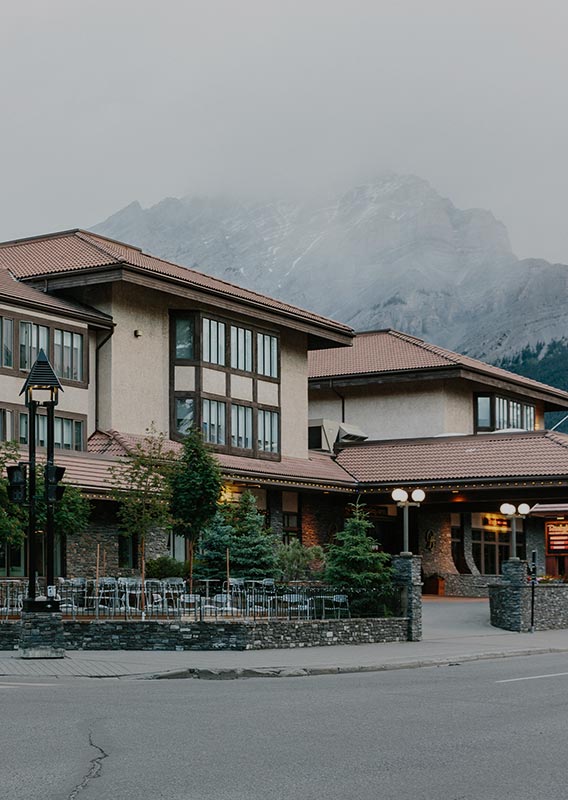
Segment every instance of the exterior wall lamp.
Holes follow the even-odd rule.
[[[25,611],[59,611],[59,603],[55,601],[54,572],[54,503],[61,495],[63,487],[56,487],[63,476],[64,468],[56,467],[54,461],[54,436],[55,432],[54,409],[58,402],[58,394],[63,388],[42,348],[32,366],[20,393],[25,395],[25,403],[29,411],[28,430],[28,537],[28,596],[24,606]],[[40,405],[46,409],[47,421],[47,456],[45,468],[46,534],[46,578],[47,600],[36,600],[36,572],[37,568],[36,549],[36,426],[37,412]],[[47,398],[40,400],[33,396],[35,392],[47,393]]]
[[[521,503],[516,508],[513,504],[507,503],[503,503],[500,507],[500,512],[509,519],[511,520],[511,537],[510,560],[519,560],[517,553],[517,547],[516,524],[517,519],[524,519],[530,511],[530,506],[526,503]]]
[[[397,506],[403,509],[403,554],[410,554],[409,545],[409,507],[414,506],[418,507],[424,501],[426,496],[424,491],[419,488],[413,490],[410,496],[410,501],[408,492],[400,487],[392,491],[391,495],[392,499],[396,502]]]

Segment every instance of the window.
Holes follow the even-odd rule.
[[[225,365],[225,323],[203,317],[203,339],[202,346],[203,360],[212,364]]]
[[[535,409],[534,405],[526,403],[506,397],[489,395],[476,397],[476,431],[495,431],[513,428],[514,429],[535,430]]]
[[[56,416],[54,420],[54,447],[59,449],[74,450],[80,451],[84,449],[84,421]],[[40,447],[47,447],[47,416],[38,414],[36,417],[36,444]],[[28,413],[19,413],[19,442],[27,445],[29,432]]]
[[[231,410],[231,442],[233,447],[252,449],[252,408],[238,405],[232,405]]]
[[[278,377],[278,354],[277,337],[265,334],[257,334],[257,370],[259,374],[275,378]]]
[[[13,412],[5,409],[0,409],[0,441],[11,441],[14,439],[13,420]]]
[[[0,317],[0,366],[8,368],[13,368],[13,320],[11,319]]]
[[[250,330],[235,326],[231,326],[231,368],[245,371],[252,371],[252,331]]]
[[[178,360],[190,360],[194,359],[194,323],[192,318],[186,318],[176,317],[175,322],[175,358]]]
[[[29,370],[37,358],[40,349],[43,349],[47,356],[49,353],[49,331],[48,327],[29,322],[20,322],[20,356],[19,367],[23,370]]]
[[[225,418],[226,408],[225,403],[213,400],[203,399],[202,410],[202,427],[204,440],[209,443],[222,445],[225,444]]]
[[[54,329],[54,370],[59,377],[70,380],[79,381],[83,380],[83,335],[59,329]]]
[[[194,398],[176,398],[175,404],[176,414],[176,430],[179,434],[186,435],[189,433],[194,423]]]
[[[482,575],[497,575],[501,574],[503,561],[510,559],[510,531],[505,520],[499,519],[495,521],[504,524],[499,526],[493,525],[486,528],[472,530],[472,553],[475,563]],[[525,557],[525,537],[523,532],[517,530],[517,556],[522,559]]]
[[[139,565],[138,561],[139,545],[137,533],[130,536],[120,534],[118,537],[118,567],[124,569],[137,569]]]
[[[258,410],[258,449],[262,451],[275,453],[279,453],[279,413],[271,411]]]

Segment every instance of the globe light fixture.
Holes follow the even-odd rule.
[[[500,512],[505,516],[511,520],[511,537],[510,560],[519,560],[517,553],[517,547],[516,524],[517,519],[523,519],[530,511],[530,506],[526,503],[520,503],[517,508],[516,506],[510,503],[503,503],[500,507]]]
[[[407,491],[401,488],[396,488],[391,493],[391,497],[397,504],[397,506],[403,509],[403,549],[402,554],[406,555],[410,555],[409,544],[409,506],[419,506],[425,499],[425,492],[419,488],[414,489],[410,495],[411,499],[409,501],[409,495]]]

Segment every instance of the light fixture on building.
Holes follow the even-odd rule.
[[[525,517],[530,511],[530,506],[526,503],[520,503],[517,507],[510,503],[503,503],[500,507],[500,512],[505,516],[511,520],[511,536],[510,559],[513,560],[519,560],[517,554],[516,520],[525,518]]]
[[[422,489],[417,488],[412,491],[409,499],[409,495],[407,491],[401,488],[397,488],[392,491],[391,496],[393,500],[397,503],[397,506],[403,508],[403,554],[409,554],[409,512],[408,510],[410,506],[419,506],[425,499],[425,493]]]

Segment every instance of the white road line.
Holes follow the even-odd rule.
[[[0,689],[9,688],[16,688],[20,687],[24,688],[31,687],[51,687],[55,684],[47,683],[31,683],[24,681],[12,683],[0,682]]]
[[[539,679],[566,676],[568,675],[568,672],[564,672],[560,673],[557,673],[540,675],[523,677],[519,678],[508,679],[496,681],[496,683],[503,683],[516,682],[530,680],[535,680]]]

